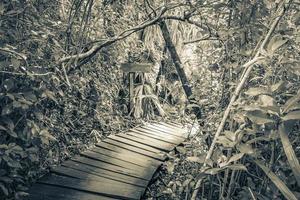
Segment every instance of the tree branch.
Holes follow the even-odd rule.
[[[76,59],[80,60],[93,55],[99,51],[101,49],[127,37],[138,31],[139,31],[149,26],[154,24],[159,21],[161,17],[168,9],[167,7],[163,7],[157,15],[156,17],[149,21],[143,23],[130,29],[126,30],[122,32],[118,35],[103,42],[96,43],[91,49],[86,52],[79,54],[67,56],[59,60],[59,64],[71,60]]]

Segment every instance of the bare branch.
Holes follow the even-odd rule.
[[[77,59],[80,60],[88,57],[93,55],[98,52],[102,48],[114,43],[127,37],[131,35],[136,32],[141,30],[158,22],[163,14],[170,8],[164,7],[163,6],[157,16],[151,20],[144,22],[139,25],[132,28],[124,31],[115,37],[108,39],[103,42],[96,43],[91,49],[86,52],[79,54],[68,56],[63,58],[59,60],[59,64],[73,59]]]

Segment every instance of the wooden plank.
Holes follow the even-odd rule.
[[[171,144],[177,145],[181,142],[182,142],[183,139],[181,138],[177,138],[170,136],[167,135],[162,133],[158,133],[158,131],[150,131],[146,129],[138,128],[140,129],[132,129],[131,132],[136,132],[134,133],[140,134],[144,136],[150,137],[156,139],[166,142],[173,143]],[[128,134],[130,134],[129,131]]]
[[[174,135],[171,131],[167,131],[161,130],[158,128],[154,127],[150,127],[144,126],[145,127],[140,127],[136,129],[141,130],[147,131],[153,133],[155,133],[159,135],[163,135],[163,137],[168,137],[176,139],[186,139],[186,138],[182,136]]]
[[[157,167],[157,164],[154,164],[150,159],[143,157],[138,156],[140,155],[134,156],[133,156],[129,154],[124,153],[120,154],[113,151],[102,148],[98,146],[98,147],[93,148],[90,150],[110,157],[125,161],[130,163],[135,164],[142,167],[155,166]]]
[[[145,170],[146,169],[142,166],[136,164],[129,161],[126,161],[115,158],[110,157],[96,152],[90,151],[84,151],[86,152],[82,152],[81,155],[89,158],[94,159],[99,161],[108,163],[125,168],[129,169],[133,169],[138,172],[141,173],[143,173]],[[152,166],[148,166],[148,170],[151,171],[155,172],[156,168]]]
[[[76,162],[85,164],[91,166],[110,171],[123,174],[129,176],[135,177],[137,178],[141,178],[146,180],[150,180],[152,176],[150,177],[141,177],[141,176],[138,172],[133,169],[129,169],[117,166],[109,163],[105,163],[100,161],[88,158],[87,157],[77,156],[78,157],[71,158],[71,160]],[[68,161],[65,161],[64,164],[68,164]]]
[[[54,200],[52,199],[59,200],[115,200],[118,198],[107,197],[100,195],[82,191],[61,187],[45,184],[40,183],[36,183],[28,190],[29,196],[24,200]]]
[[[161,122],[157,123],[157,124],[162,126],[166,128],[174,129],[175,128],[177,130],[184,130],[182,131],[187,132],[188,131],[186,127],[182,126],[183,125],[179,126],[174,124],[164,122]]]
[[[110,135],[109,138],[122,143],[133,146],[137,147],[141,149],[146,150],[153,153],[162,154],[162,151],[157,149],[144,144],[142,144],[138,142],[133,141],[128,139],[119,137],[116,135]]]
[[[174,147],[174,145],[169,143],[161,142],[157,140],[149,139],[143,139],[139,138],[129,135],[124,134],[120,134],[116,136],[119,137],[131,140],[148,146],[154,148],[167,152],[171,151]]]
[[[139,174],[139,177],[144,177],[147,179],[151,179],[154,173],[157,169],[156,167],[148,166],[147,168],[141,167],[140,166],[116,159],[105,156],[104,155],[88,151],[87,151],[80,154],[89,158],[103,162],[118,166],[123,168],[126,169],[134,170],[135,172]]]
[[[102,182],[91,180],[87,180],[71,178],[69,177],[59,176],[52,174],[54,175],[42,177],[39,181],[38,179],[38,183],[42,183],[47,184],[59,186],[68,188],[75,189],[82,191],[89,192],[105,196],[116,198],[126,199],[139,200],[142,196],[144,192],[145,189],[140,187],[134,186],[129,184],[121,183],[117,181],[106,179]]]
[[[150,134],[146,135],[148,134],[143,134],[143,132],[136,130],[135,131],[131,130],[132,131],[128,131],[125,135],[129,135],[137,137],[141,139],[144,139],[148,141],[150,140],[151,141],[156,141],[169,144],[170,145],[174,146],[177,144],[171,141],[173,140],[169,141],[168,140],[163,138],[164,137],[160,137],[153,135]]]
[[[186,138],[187,132],[185,132],[185,131],[181,129],[182,130],[168,128],[160,126],[160,125],[155,124],[154,125],[150,125],[146,126],[149,127],[149,128],[158,130],[166,132],[170,134],[175,135],[177,136]]]
[[[174,126],[178,128],[183,128],[183,125],[179,123],[171,122],[157,122],[163,125],[164,125],[171,127],[175,127]]]
[[[97,147],[109,150],[115,152],[119,154],[124,154],[129,156],[136,157],[141,160],[147,160],[147,161],[152,163],[152,165],[160,165],[161,163],[161,162],[154,158],[141,154],[141,153],[126,149],[112,144],[107,143],[104,141],[97,144],[96,143],[96,147]],[[138,152],[141,149],[137,149]]]
[[[178,137],[182,137],[185,138],[184,133],[186,133],[181,130],[179,131],[176,129],[172,129],[163,127],[163,128],[160,126],[156,124],[151,124],[149,125],[141,127],[143,128],[147,128],[149,129],[161,131],[167,133]]]
[[[171,132],[180,133],[179,135],[186,132],[188,130],[182,129],[184,128],[180,128],[173,126],[169,126],[171,127],[161,124],[162,123],[158,123],[156,124],[150,124],[147,126],[151,127],[155,127],[165,131]]]
[[[107,138],[101,143],[106,143],[111,145],[115,145],[116,147],[115,151],[116,150],[117,152],[119,148],[128,150],[142,155],[148,156],[148,157],[156,159],[160,161],[164,161],[166,158],[166,157],[165,153],[161,152],[157,153],[154,153],[150,151],[134,146],[134,145],[122,142],[108,138]],[[130,140],[129,143],[131,143]]]
[[[122,63],[121,66],[121,70],[122,68],[123,72],[139,72],[150,73],[152,69],[151,69],[153,65],[154,64],[148,63]]]
[[[86,172],[103,176],[112,178],[112,179],[129,181],[130,183],[133,182],[140,182],[141,180],[141,184],[145,184],[149,182],[149,181],[142,178],[136,177],[130,175],[124,174],[120,172],[117,172],[113,170],[104,169],[89,165],[83,163],[79,163],[74,161],[69,161],[65,162],[61,165],[70,168],[75,169]]]
[[[89,171],[84,170],[80,170],[69,167],[61,166],[57,167],[55,167],[51,169],[51,172],[56,174],[71,177],[81,179],[86,179],[98,181],[105,181],[105,179],[107,179],[125,183],[130,184],[141,187],[145,187],[148,185],[148,181],[147,181],[140,179],[133,178],[128,176],[124,178],[116,178],[115,176],[111,176],[104,174],[106,173],[101,174],[97,173],[93,173],[93,171],[87,172]]]

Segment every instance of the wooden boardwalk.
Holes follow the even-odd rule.
[[[60,166],[51,169],[51,173],[38,180],[29,190],[29,200],[101,200],[124,199],[141,199],[153,175],[166,157],[166,153],[185,140],[187,136],[187,131],[178,124],[161,122],[153,124],[149,124],[136,128],[132,129],[127,132],[109,136],[93,148],[84,152],[77,156],[66,161]]]

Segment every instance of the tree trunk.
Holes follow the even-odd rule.
[[[166,21],[161,21],[159,25],[161,29],[163,38],[164,38],[166,45],[167,48],[170,54],[172,60],[176,69],[177,73],[180,78],[185,94],[189,102],[190,103],[194,104],[197,103],[194,97],[192,97],[192,90],[185,72],[177,52],[175,47],[173,43],[166,23],[164,22]],[[201,109],[198,107],[193,107],[193,111],[197,118],[197,119],[201,119]]]

